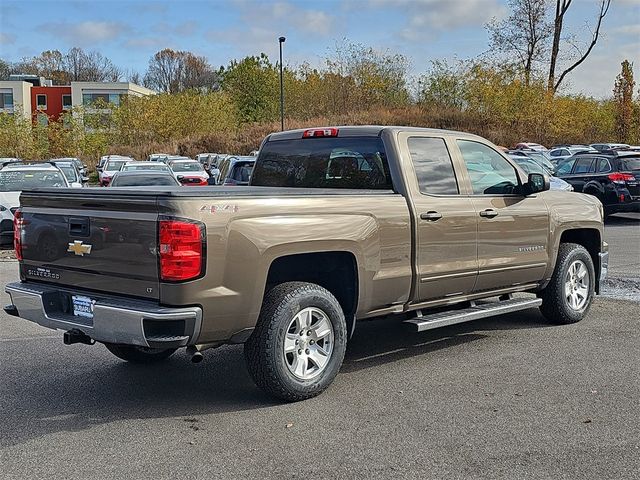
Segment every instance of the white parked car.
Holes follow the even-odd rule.
[[[0,172],[0,244],[5,245],[11,245],[13,241],[13,214],[20,205],[20,193],[25,189],[43,187],[70,187],[61,169],[47,163],[27,165],[21,164],[6,165]]]
[[[139,161],[135,162],[131,162],[127,163],[122,167],[120,171],[124,172],[139,171],[162,171],[172,173],[170,167],[164,163],[159,161]]]
[[[182,184],[188,186],[197,186],[208,185],[209,175],[204,169],[202,165],[198,162],[193,160],[175,160],[170,162],[170,166],[177,180]]]
[[[552,162],[555,166],[560,161],[570,157],[575,154],[580,152],[589,151],[596,152],[596,150],[591,147],[587,146],[565,146],[552,149],[548,152]]]
[[[68,182],[71,188],[81,188],[85,186],[86,182],[88,182],[88,177],[82,176],[76,165],[73,161],[65,161],[55,160],[48,162],[61,170]]]
[[[99,182],[100,186],[108,186],[114,174],[118,171],[126,164],[130,162],[136,161],[130,157],[118,156],[108,156],[111,157],[107,159],[103,167],[98,169],[99,178]]]

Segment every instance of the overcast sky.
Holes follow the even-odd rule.
[[[165,47],[190,51],[207,57],[214,66],[225,65],[232,59],[265,52],[275,60],[278,48],[277,37],[285,35],[285,63],[298,64],[304,61],[317,65],[342,38],[376,48],[404,54],[410,59],[412,74],[424,73],[432,59],[473,58],[487,50],[487,35],[483,25],[492,18],[506,15],[505,0],[332,0],[260,2],[252,0],[174,1],[131,0],[127,1],[61,0],[35,1],[0,0],[0,58],[13,61],[51,49],[65,50],[74,46],[98,50],[122,68],[143,73],[152,54]],[[606,97],[610,95],[621,61],[626,58],[635,62],[635,77],[640,80],[640,0],[612,0],[611,11],[604,21],[603,36],[590,58],[570,76],[566,88],[570,92]],[[574,0],[566,24],[586,41],[598,7],[598,0]]]

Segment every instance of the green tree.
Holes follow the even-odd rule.
[[[250,56],[238,61],[232,61],[227,68],[222,71],[222,90],[228,93],[236,106],[241,122],[273,121],[279,117],[279,71],[270,61],[266,54],[262,53],[258,56]]]
[[[468,92],[467,86],[468,72],[468,68],[463,62],[459,62],[455,65],[451,65],[445,60],[432,60],[430,70],[420,78],[419,83],[420,90],[418,100],[421,105],[426,106],[433,106],[442,108],[462,110],[467,104],[466,100]]]
[[[623,142],[632,142],[632,132],[634,128],[634,105],[633,96],[635,84],[633,73],[633,64],[626,60],[621,63],[622,68],[621,72],[616,78],[613,91],[615,106],[615,128],[618,141]]]

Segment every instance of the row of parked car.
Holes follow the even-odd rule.
[[[504,148],[505,152],[525,170],[529,173],[542,171],[550,176],[552,188],[576,191],[596,196],[603,204],[606,215],[622,212],[640,212],[640,147],[617,143],[600,143],[588,145],[558,145],[550,149],[536,143],[519,143],[512,151]]]
[[[137,186],[142,187],[179,185],[190,186],[217,185],[248,185],[256,156],[242,156],[205,153],[197,155],[195,159],[183,156],[160,154],[150,154],[146,161],[137,161],[131,157],[116,155],[108,155],[101,158],[97,168],[99,177],[99,185],[104,186],[120,187]]]

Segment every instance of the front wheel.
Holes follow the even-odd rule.
[[[105,347],[113,354],[117,357],[128,362],[142,364],[155,363],[169,358],[177,349],[160,349],[131,345],[105,343]]]
[[[330,385],[341,367],[345,354],[347,338],[346,324],[342,308],[334,296],[327,290],[315,284],[300,282],[288,282],[276,286],[266,294],[255,330],[244,346],[245,357],[249,372],[256,384],[269,394],[287,401],[298,401],[317,396]]]
[[[562,243],[559,248],[555,269],[548,285],[539,295],[543,300],[540,310],[547,319],[558,324],[568,324],[578,322],[587,315],[593,300],[595,283],[595,271],[591,257],[587,250],[582,245],[571,243]]]

